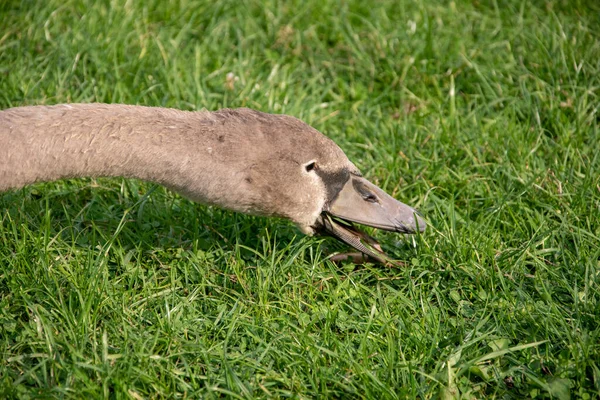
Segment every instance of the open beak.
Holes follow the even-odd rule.
[[[335,197],[322,212],[319,223],[326,232],[348,244],[363,253],[384,264],[394,264],[393,260],[383,252],[375,239],[353,227],[352,222],[384,230],[408,234],[425,231],[426,223],[416,210],[396,200],[381,189],[364,178],[352,175]]]

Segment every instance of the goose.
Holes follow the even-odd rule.
[[[415,209],[398,201],[362,176],[359,170],[333,141],[301,120],[287,115],[269,114],[246,108],[205,111],[184,111],[168,108],[93,103],[14,107],[0,111],[0,192],[18,189],[33,183],[80,177],[120,177],[141,179],[162,185],[194,201],[252,215],[283,218],[292,221],[305,235],[328,234],[344,242],[378,262],[387,263],[390,259],[375,240],[355,227],[354,223],[389,231],[409,234],[424,231],[427,224]]]

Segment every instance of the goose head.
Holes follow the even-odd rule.
[[[220,110],[214,114],[223,124],[232,125],[226,131],[235,132],[238,127],[244,126],[243,144],[236,140],[235,147],[229,148],[228,163],[243,159],[239,182],[230,192],[236,203],[221,205],[251,214],[283,217],[292,221],[307,235],[330,234],[382,263],[389,260],[372,239],[357,229],[353,223],[393,232],[408,234],[425,231],[426,224],[415,209],[398,201],[362,176],[359,170],[333,141],[307,124],[291,116],[267,114],[248,109]]]

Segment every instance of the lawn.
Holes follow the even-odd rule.
[[[430,225],[425,234],[412,237],[376,232],[385,249],[405,266],[394,269],[376,265],[333,264],[327,257],[346,248],[330,238],[307,238],[287,221],[252,217],[195,204],[161,187],[140,181],[119,179],[85,179],[44,183],[0,195],[0,397],[33,398],[386,398],[598,398],[600,394],[600,6],[591,1],[326,1],[191,0],[165,1],[6,1],[0,3],[0,107],[71,102],[125,103],[195,110],[242,106],[299,117],[336,141],[367,178],[422,212]]]

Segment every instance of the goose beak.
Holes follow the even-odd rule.
[[[364,178],[352,175],[321,215],[320,224],[326,232],[339,239],[365,254],[384,264],[395,264],[383,251],[375,239],[355,228],[352,223],[356,223],[384,230],[407,234],[426,231],[426,222],[415,209],[396,200],[381,189]]]

